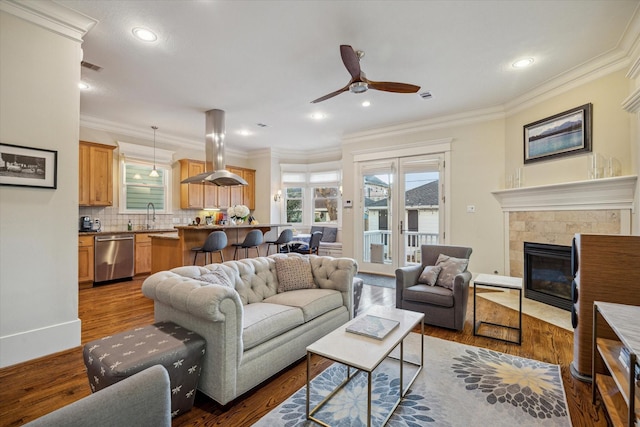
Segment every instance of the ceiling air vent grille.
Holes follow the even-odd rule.
[[[95,71],[101,71],[103,68],[99,66],[85,61],[81,61],[81,66]]]
[[[432,93],[430,91],[426,91],[419,94],[421,98],[425,99],[429,99],[432,98]]]

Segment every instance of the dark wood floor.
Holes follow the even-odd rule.
[[[18,426],[90,394],[80,347],[0,370],[0,426]],[[523,316],[523,346],[473,336],[471,323],[473,304],[470,298],[466,325],[461,333],[433,327],[425,327],[425,333],[432,336],[560,365],[573,426],[607,426],[606,418],[600,406],[591,405],[591,386],[574,379],[568,371],[572,358],[573,333],[531,317]],[[173,426],[250,426],[306,383],[306,364],[300,361],[257,388],[223,408],[198,392],[193,410],[173,420]],[[79,316],[82,321],[82,343],[138,326],[153,323],[153,304],[140,293],[142,279],[133,281],[80,290],[79,299]],[[498,323],[517,324],[517,313],[479,297],[477,311],[486,319]],[[361,302],[362,311],[373,304],[395,306],[395,290],[365,285]],[[314,375],[330,365],[325,359],[313,358]]]

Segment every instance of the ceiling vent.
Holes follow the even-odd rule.
[[[432,93],[430,91],[426,91],[419,94],[421,98],[425,99],[429,99],[432,98]]]
[[[81,65],[82,67],[90,69],[94,71],[101,71],[103,68],[97,65],[90,63],[86,61],[81,61]]]

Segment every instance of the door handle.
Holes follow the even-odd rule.
[[[402,235],[404,231],[403,226],[403,220],[401,220],[399,226],[400,230],[399,230],[401,235]]]

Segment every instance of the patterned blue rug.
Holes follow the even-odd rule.
[[[559,366],[425,336],[425,367],[386,425],[395,427],[404,426],[414,427],[433,426],[444,427],[489,425],[493,427],[508,426],[571,426]],[[331,426],[348,427],[366,426],[367,394],[366,375],[358,373],[350,382],[314,415]],[[395,402],[399,392],[398,360],[386,359],[373,374],[372,426],[380,426]],[[254,426],[312,427],[318,425],[306,419],[306,386],[292,396],[261,419]],[[346,377],[346,368],[336,362],[311,381],[311,404],[313,408]],[[411,333],[405,341],[405,359],[419,361],[419,334]],[[405,384],[409,381],[415,371],[405,369]]]

